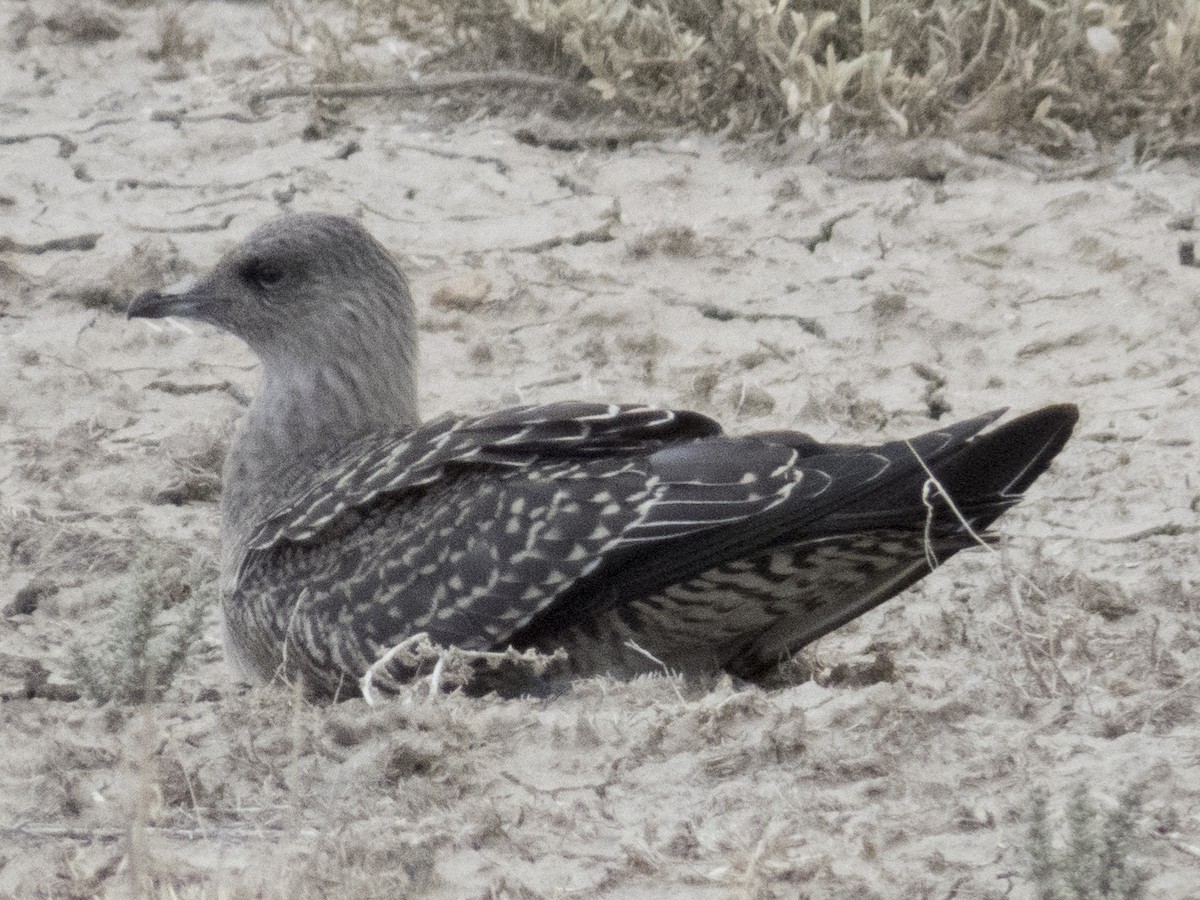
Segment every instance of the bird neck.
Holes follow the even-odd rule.
[[[301,360],[282,365],[263,360],[263,383],[233,442],[225,463],[222,508],[223,530],[223,575],[231,576],[241,562],[228,554],[244,546],[257,524],[287,502],[327,460],[355,439],[372,432],[413,430],[418,424],[413,352],[389,356],[384,364],[364,366],[362,357],[340,358],[337,364],[317,366]]]
[[[309,467],[343,448],[348,441],[370,431],[414,428],[418,423],[414,373],[411,361],[405,358],[387,358],[385,363],[375,354],[369,361],[360,357],[339,357],[334,363],[315,366],[302,361],[284,365],[264,365],[262,385],[246,419],[243,437],[260,445],[256,448],[285,469]]]

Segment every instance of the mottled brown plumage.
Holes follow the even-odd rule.
[[[386,251],[355,222],[330,215],[287,216],[260,228],[193,287],[138,297],[129,316],[181,315],[219,326],[246,340],[262,361],[263,385],[226,460],[223,506],[222,592],[229,650],[244,672],[261,677],[301,675],[314,691],[345,695],[386,649],[420,631],[437,643],[471,649],[567,649],[570,672],[629,674],[659,667],[760,677],[795,650],[899,593],[975,538],[1039,476],[1066,442],[1078,414],[1073,406],[1051,406],[981,434],[999,413],[964,421],[913,439],[869,447],[823,444],[791,431],[732,439],[704,415],[643,407],[574,403],[519,407],[476,418],[448,417],[421,426],[416,409],[414,309],[405,281]]]

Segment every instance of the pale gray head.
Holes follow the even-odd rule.
[[[411,358],[414,340],[412,303],[405,280],[387,251],[359,224],[344,217],[322,214],[295,214],[272,220],[251,233],[241,245],[226,254],[208,275],[187,287],[148,292],[135,299],[128,312],[129,317],[155,318],[177,316],[213,324],[245,340],[267,365],[297,357],[339,355],[367,349],[358,345],[362,337],[403,340],[394,351]]]

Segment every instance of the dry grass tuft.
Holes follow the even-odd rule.
[[[196,272],[196,267],[181,256],[176,245],[168,239],[155,237],[146,239],[133,247],[128,255],[111,268],[103,278],[70,282],[56,291],[54,297],[64,299],[73,299],[89,309],[99,309],[123,315],[133,298],[143,291],[176,282]]]
[[[171,64],[179,64],[184,60],[197,59],[203,56],[208,47],[207,37],[193,33],[188,26],[183,6],[176,4],[170,4],[159,8],[156,20],[155,43],[147,52],[147,57],[153,61]]]
[[[659,254],[671,257],[688,258],[700,256],[702,251],[701,241],[692,227],[684,225],[662,227],[641,235],[630,241],[627,247],[627,252],[630,257],[636,259],[645,259]]]
[[[217,432],[199,429],[187,433],[177,442],[179,446],[168,446],[168,451],[174,472],[169,484],[154,495],[154,502],[180,505],[196,502],[206,502],[216,500],[222,491],[222,468],[229,444],[229,435],[222,431]]]
[[[536,683],[547,672],[558,674],[558,669],[566,660],[566,653],[560,649],[551,654],[543,654],[531,649],[520,652],[511,647],[502,652],[464,650],[453,646],[445,647],[432,643],[426,632],[419,632],[390,647],[371,665],[360,680],[359,688],[367,705],[376,705],[376,693],[394,693],[400,690],[424,669],[431,669],[428,679],[430,696],[436,696],[444,689],[468,688],[481,695],[491,690],[508,689],[511,684],[518,688]]]
[[[118,39],[124,32],[125,28],[124,24],[118,16],[98,4],[72,3],[62,5],[54,12],[42,20],[42,24],[52,33],[75,43],[86,44]]]

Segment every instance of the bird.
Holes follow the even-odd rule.
[[[418,327],[411,291],[392,254],[355,219],[323,213],[288,213],[260,226],[196,280],[135,297],[128,318],[180,317],[215,326],[243,340],[260,361],[261,384],[230,446],[222,474],[220,588],[226,655],[242,678],[300,682],[312,696],[350,697],[396,646],[419,635],[462,652],[532,651],[559,655],[565,680],[606,673],[623,679],[656,670],[764,681],[799,649],[896,596],[962,550],[993,539],[986,529],[1019,499],[1064,447],[1079,416],[1074,404],[1054,404],[992,427],[1005,411],[990,412],[910,438],[871,445],[824,443],[795,430],[733,436],[706,414],[654,406],[571,400],[421,421],[417,401]],[[415,674],[399,657],[379,670],[394,690]]]

